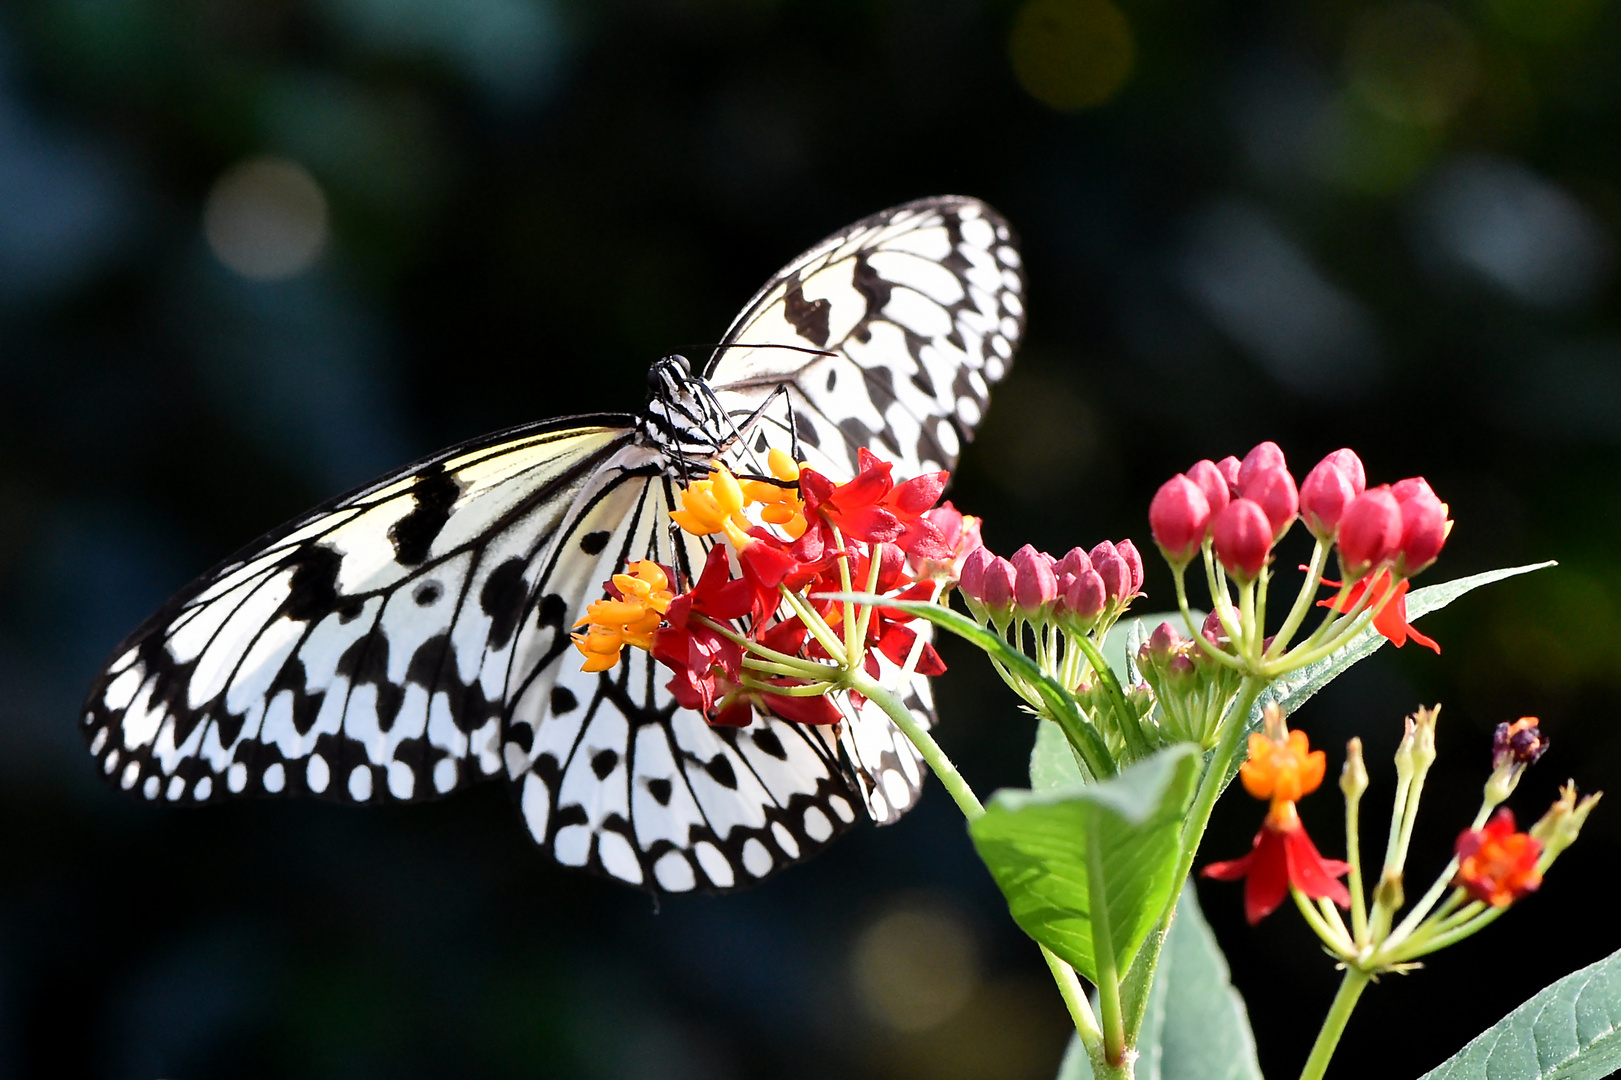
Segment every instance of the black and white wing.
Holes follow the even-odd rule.
[[[529,610],[539,556],[549,548],[577,495],[633,437],[629,417],[583,417],[526,425],[454,447],[323,505],[259,540],[188,587],[124,642],[92,688],[82,719],[85,737],[103,773],[120,787],[153,800],[204,802],[236,795],[306,794],[353,802],[429,799],[500,771],[505,691],[519,621]]]
[[[1006,375],[1025,328],[1024,281],[1015,238],[1007,223],[984,203],[965,197],[936,197],[905,204],[865,218],[805,252],[771,279],[730,327],[704,373],[724,407],[740,422],[764,404],[768,412],[753,436],[763,444],[794,429],[805,460],[834,478],[854,475],[858,447],[895,462],[898,476],[954,467],[961,445],[971,438],[987,406],[990,387]],[[814,356],[780,346],[829,351],[834,356]],[[781,386],[788,392],[771,400]]]
[[[998,213],[976,199],[946,196],[911,202],[865,218],[811,248],[776,274],[735,320],[705,371],[717,398],[739,425],[764,410],[747,436],[746,451],[793,444],[802,460],[837,480],[853,476],[863,447],[894,463],[899,477],[954,467],[961,446],[971,438],[988,404],[989,388],[1007,373],[1025,328],[1024,281],[1014,233]],[[894,820],[916,800],[919,770],[916,751],[877,706],[869,702],[844,730],[845,751],[871,817],[882,824]],[[912,677],[904,699],[924,726],[932,725],[934,708],[927,677]]]

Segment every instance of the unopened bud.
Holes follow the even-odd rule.
[[[1234,500],[1216,517],[1212,532],[1215,554],[1227,572],[1240,582],[1252,581],[1264,567],[1273,542],[1273,527],[1264,510],[1252,500],[1240,498]]]
[[[1351,482],[1354,492],[1359,495],[1366,489],[1366,473],[1364,465],[1358,455],[1349,448],[1342,448],[1331,453],[1323,459],[1323,463],[1334,465]]]
[[[1033,620],[1041,619],[1057,595],[1057,584],[1053,560],[1027,543],[1016,552],[1011,561],[1015,574],[1014,599],[1022,617]]]
[[[1434,563],[1445,543],[1449,530],[1448,509],[1421,478],[1415,481],[1404,481],[1394,486],[1391,493],[1398,499],[1401,513],[1401,535],[1399,543],[1398,573],[1409,578]],[[1403,495],[1403,485],[1414,485]]]
[[[1358,493],[1350,480],[1340,468],[1326,457],[1308,473],[1299,490],[1300,510],[1303,521],[1315,537],[1325,541],[1332,538],[1343,514]]]
[[[1199,488],[1205,497],[1212,515],[1218,513],[1232,498],[1228,480],[1214,462],[1204,458],[1186,471],[1185,476]]]
[[[1286,470],[1279,468],[1267,468],[1255,472],[1245,484],[1243,497],[1254,502],[1261,507],[1271,525],[1274,541],[1281,538],[1292,524],[1298,512],[1299,500],[1294,480]]]
[[[1123,539],[1116,547],[1116,551],[1125,564],[1129,572],[1129,579],[1125,596],[1127,600],[1141,593],[1144,577],[1144,566],[1141,554],[1130,539]]]
[[[1246,454],[1240,466],[1236,486],[1240,495],[1244,495],[1253,477],[1262,470],[1275,468],[1287,471],[1286,459],[1280,447],[1274,442],[1266,441],[1257,445]]]
[[[982,602],[985,570],[996,558],[992,552],[982,546],[970,552],[964,560],[960,572],[958,586],[965,598],[975,602]]]
[[[1345,762],[1342,768],[1340,787],[1347,800],[1354,802],[1360,798],[1367,788],[1369,780],[1364,761],[1360,738],[1354,737],[1348,741]]]
[[[1342,569],[1348,581],[1360,579],[1372,568],[1389,560],[1398,550],[1402,533],[1401,506],[1386,486],[1366,491],[1351,502],[1340,519],[1337,539]]]
[[[1093,568],[1087,551],[1079,547],[1074,547],[1059,560],[1055,567],[1055,571],[1060,578],[1066,575],[1076,575]]]
[[[1095,571],[1103,581],[1109,601],[1119,601],[1130,597],[1131,572],[1130,568],[1111,542],[1104,541],[1092,550],[1090,557]]]
[[[1074,576],[1068,585],[1060,601],[1062,611],[1078,624],[1084,626],[1089,624],[1101,615],[1107,603],[1107,591],[1102,578],[1095,570],[1088,569]]]
[[[1178,474],[1164,483],[1155,494],[1149,509],[1151,532],[1166,560],[1175,568],[1187,565],[1202,544],[1211,516],[1210,504],[1200,487],[1186,476]]]
[[[1206,617],[1201,628],[1202,635],[1213,644],[1219,647],[1227,645],[1229,640],[1219,615],[1216,611],[1211,611]]]
[[[1015,567],[1006,559],[996,556],[985,569],[981,591],[980,600],[990,612],[993,620],[998,626],[1005,625],[1011,616],[1015,604],[1016,574]]]
[[[1152,633],[1146,645],[1149,651],[1159,656],[1168,656],[1175,652],[1183,640],[1174,626],[1168,622],[1162,622]]]
[[[1228,486],[1229,498],[1238,497],[1239,478],[1242,464],[1236,457],[1230,455],[1216,463],[1217,470],[1226,481]]]

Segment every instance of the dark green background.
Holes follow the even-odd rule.
[[[78,697],[113,644],[172,591],[227,552],[321,498],[434,448],[526,419],[639,405],[645,367],[663,353],[714,339],[769,272],[828,231],[893,202],[949,191],[987,198],[1023,232],[1030,281],[1028,342],[963,465],[954,495],[999,551],[1144,536],[1147,498],[1173,470],[1275,438],[1302,471],[1341,444],[1358,448],[1376,481],[1426,474],[1459,524],[1431,580],[1551,557],[1561,568],[1477,593],[1422,625],[1446,650],[1381,653],[1299,717],[1329,753],[1357,732],[1371,747],[1370,836],[1378,837],[1401,714],[1442,699],[1441,759],[1414,848],[1415,874],[1440,866],[1484,779],[1491,726],[1530,711],[1543,715],[1554,746],[1513,803],[1533,819],[1567,775],[1592,788],[1617,784],[1621,369],[1614,245],[1621,223],[1621,10],[1603,0],[1470,0],[1445,6],[1120,0],[1136,61],[1120,92],[1094,109],[1059,113],[1022,88],[1008,54],[1018,4],[961,0],[17,0],[0,21],[0,1077],[1050,1077],[1064,1044],[1064,1018],[1034,948],[1012,929],[951,805],[937,788],[896,828],[860,830],[820,858],[737,897],[664,902],[552,867],[532,850],[501,788],[388,812],[282,802],[188,812],[143,806],[101,786],[74,730]],[[1369,991],[1342,1048],[1339,1076],[1417,1076],[1549,980],[1614,950],[1615,808],[1606,804],[1540,893],[1486,934]],[[851,996],[848,954],[865,925],[917,889],[962,913],[977,934],[985,980],[966,1012],[922,1036],[887,1035]],[[248,283],[216,262],[202,238],[203,200],[224,169],[256,153],[301,161],[331,202],[331,242],[313,270],[283,283]],[[1201,890],[1251,1008],[1268,1073],[1293,1076],[1333,991],[1334,971],[1291,911],[1247,929],[1236,886]],[[1020,781],[1033,726],[970,653],[948,647],[940,737],[981,793]],[[1209,856],[1245,851],[1261,807],[1235,791],[1219,810]],[[1088,41],[1037,19],[1032,47],[1085,73]],[[1332,790],[1302,808],[1326,854],[1342,853]],[[1149,605],[1169,599],[1168,575],[1152,566]]]

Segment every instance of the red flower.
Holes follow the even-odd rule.
[[[1527,833],[1517,832],[1512,810],[1500,808],[1482,830],[1466,830],[1457,838],[1455,851],[1459,861],[1459,868],[1453,883],[1466,889],[1473,899],[1501,908],[1539,887],[1542,879],[1536,868],[1542,852],[1542,843]]]
[[[1371,578],[1358,581],[1342,601],[1332,598],[1318,602],[1318,606],[1333,608],[1341,612],[1351,611],[1371,587],[1374,596],[1369,606],[1378,607],[1383,601],[1384,605],[1373,621],[1374,628],[1400,649],[1409,639],[1440,654],[1441,650],[1438,643],[1419,632],[1408,622],[1405,601],[1410,584],[1406,578],[1396,581],[1394,595],[1384,602],[1386,592],[1390,589],[1391,572],[1385,568]],[[1323,584],[1338,588],[1341,583],[1324,578]]]
[[[814,516],[837,528],[846,538],[872,542],[894,543],[907,553],[920,558],[945,559],[953,554],[939,526],[925,516],[938,500],[950,475],[945,472],[928,473],[896,485],[890,475],[893,464],[883,461],[863,448],[858,451],[861,472],[851,481],[840,486],[811,469],[801,471],[800,488],[808,521]]]
[[[1278,907],[1293,886],[1312,899],[1327,898],[1343,908],[1349,907],[1350,899],[1346,886],[1337,879],[1350,871],[1348,862],[1322,858],[1296,816],[1291,825],[1277,826],[1270,812],[1253,841],[1252,852],[1238,859],[1210,864],[1201,871],[1202,876],[1224,881],[1246,879],[1245,910],[1247,921],[1253,926]]]

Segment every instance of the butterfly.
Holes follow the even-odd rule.
[[[853,477],[863,447],[894,462],[899,477],[952,467],[1024,333],[1024,283],[1015,237],[1001,217],[976,199],[936,196],[864,218],[811,248],[773,276],[737,317],[699,376],[677,355],[652,366],[649,401],[639,415],[583,415],[522,425],[446,449],[328,502],[260,538],[185,588],[119,646],[91,689],[81,723],[100,772],[118,787],[154,803],[201,804],[235,797],[305,795],[358,804],[435,799],[482,780],[505,779],[532,839],[556,860],[659,892],[722,891],[750,883],[817,851],[863,816],[887,824],[913,805],[922,784],[919,756],[877,706],[842,702],[845,723],[806,728],[760,712],[746,728],[718,728],[676,704],[657,665],[635,648],[610,672],[581,672],[568,632],[613,573],[639,558],[672,566],[688,580],[704,561],[707,541],[681,533],[669,521],[683,484],[719,461],[747,473],[775,446],[837,481]],[[903,699],[924,724],[934,716],[927,678],[912,676]]]

